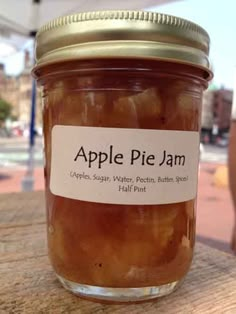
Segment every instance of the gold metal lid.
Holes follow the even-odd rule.
[[[41,28],[36,36],[36,69],[40,68],[45,65],[71,60],[103,58],[138,58],[151,59],[189,64],[201,68],[205,70],[209,79],[212,77],[208,56],[209,52],[209,37],[207,33],[204,29],[197,25],[184,19],[164,14],[142,11],[99,11],[97,12],[89,12],[60,17],[50,22]]]

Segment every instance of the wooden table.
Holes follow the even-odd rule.
[[[184,314],[200,313],[224,314],[228,313],[236,314],[236,258],[198,243],[196,247],[195,259],[190,272],[184,283],[176,292],[169,296],[152,302],[130,305],[103,305],[81,299],[64,290],[56,279],[48,260],[46,252],[46,234],[43,192],[35,192],[31,193],[20,193],[0,195],[0,314],[16,313],[26,313],[50,313],[54,314],[67,313],[86,314],[90,313],[103,314],[108,313],[121,314],[149,314],[153,313]]]

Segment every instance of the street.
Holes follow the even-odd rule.
[[[29,147],[28,140],[25,138],[19,137],[21,138],[0,138],[0,193],[15,192],[19,192],[23,190],[24,182],[28,175],[27,171],[29,162]],[[33,185],[35,190],[43,189],[44,185],[43,178],[43,151],[42,138],[36,136],[35,140],[34,155],[34,183]]]
[[[23,169],[27,166],[29,155],[28,157],[28,152],[29,148],[28,139],[22,137],[18,138],[0,138],[0,169],[9,171],[17,169]],[[41,167],[43,164],[42,141],[42,137],[35,137],[35,151],[34,155],[35,167]]]
[[[222,163],[222,164],[226,163],[227,159],[227,147],[220,147],[212,145],[203,145],[203,151],[201,157],[201,161],[203,162],[218,163]]]

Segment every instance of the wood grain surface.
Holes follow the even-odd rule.
[[[20,193],[0,195],[0,314],[40,313],[58,314],[62,313],[101,314],[111,313],[116,314],[150,314],[155,313],[178,314],[199,314],[203,313],[212,314],[236,314],[236,258],[201,244],[197,244],[194,261],[191,269],[182,286],[170,296],[151,302],[129,305],[104,305],[80,299],[64,290],[57,280],[49,263],[46,251],[46,233],[43,192],[34,192],[32,193]]]

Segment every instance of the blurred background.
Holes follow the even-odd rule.
[[[39,92],[34,90],[30,72],[33,65],[34,37],[38,28],[47,21],[60,15],[89,10],[120,9],[141,9],[155,11],[179,16],[190,20],[199,24],[207,30],[211,38],[211,47],[210,58],[215,77],[204,94],[202,117],[201,142],[201,158],[198,199],[197,226],[197,234],[198,240],[225,251],[230,251],[230,241],[234,218],[232,204],[228,186],[227,159],[228,143],[236,61],[236,42],[234,38],[236,30],[236,2],[232,0],[219,1],[209,0],[133,0],[128,2],[123,0],[85,0],[0,0],[0,193],[18,192],[43,189],[42,123]]]

